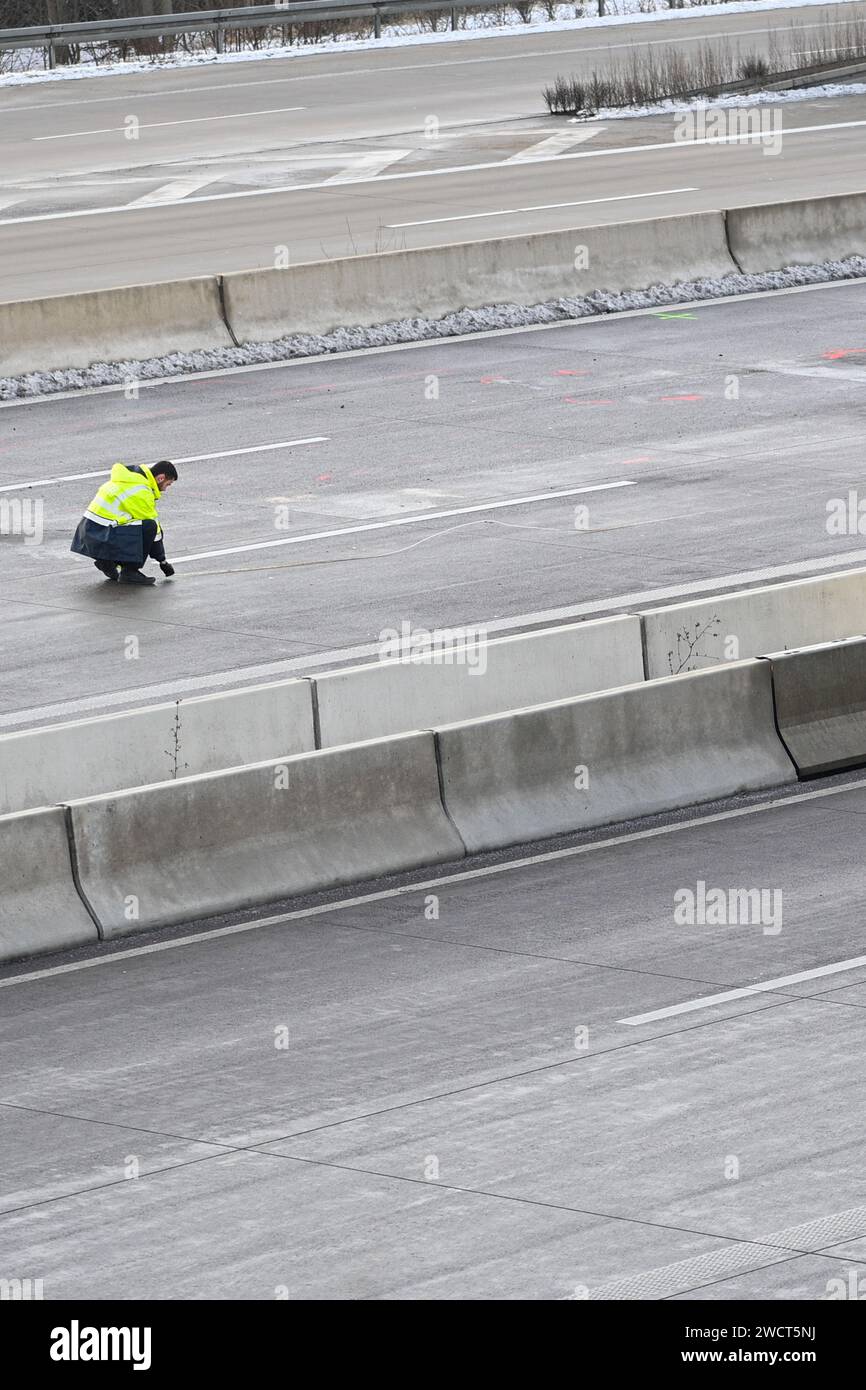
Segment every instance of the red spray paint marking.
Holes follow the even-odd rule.
[[[690,395],[684,394],[682,395],[672,395],[659,397],[660,400],[665,401],[699,401],[705,398],[701,395]]]
[[[837,360],[844,357],[852,355],[862,355],[866,354],[866,348],[849,348],[845,349],[834,349],[825,351],[822,355],[823,358],[829,360]]]
[[[653,460],[648,456],[641,456],[633,458],[622,460],[623,466],[628,465],[651,462]]]
[[[480,384],[493,384],[495,383],[510,384],[509,380],[498,376],[485,376],[480,379]]]
[[[557,369],[554,373],[554,375],[561,376],[581,376],[589,374],[588,370],[574,369]]]

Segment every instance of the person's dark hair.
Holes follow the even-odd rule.
[[[172,480],[177,480],[178,476],[177,470],[175,466],[171,461],[163,460],[152,466],[151,471],[154,477],[165,476]]]

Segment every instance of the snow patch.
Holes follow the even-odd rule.
[[[581,319],[626,311],[723,298],[735,295],[866,277],[866,257],[860,255],[810,266],[789,266],[782,270],[757,274],[733,273],[723,277],[652,286],[644,290],[615,293],[599,290],[582,297],[568,297],[529,306],[504,302],[474,309],[465,308],[438,319],[417,318],[394,321],[375,326],[338,328],[325,335],[303,334],[288,336],[274,342],[248,342],[236,347],[171,354],[153,359],[93,364],[88,368],[36,373],[0,379],[0,400],[45,396],[77,389],[113,385],[316,356],[366,348],[434,340],[483,331]]]
[[[708,111],[723,108],[753,109],[759,106],[852,96],[866,95],[866,82],[854,83],[834,83],[776,92],[758,91],[708,98],[666,99],[655,104],[625,108],[601,108],[589,117],[570,117],[566,124],[582,124],[588,121],[596,122],[688,112],[703,109]]]

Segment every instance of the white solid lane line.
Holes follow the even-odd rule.
[[[38,970],[0,980],[0,989],[87,969],[121,962],[136,957],[205,943],[212,940],[337,912],[345,909],[462,883],[593,853],[635,842],[702,828],[707,825],[735,819],[852,791],[866,791],[863,782],[851,782],[835,787],[810,791],[692,819],[687,821],[617,836],[587,844],[542,853],[477,869],[472,869],[414,882],[395,888],[356,896],[330,903],[142,946],[63,965]]]
[[[396,229],[510,215],[546,210],[553,210],[571,207],[592,205],[646,198],[669,196],[700,191],[695,187],[639,193],[635,193],[560,203],[522,207],[489,212],[476,213],[395,224],[387,224],[388,229]]]
[[[520,506],[538,502],[636,485],[632,480],[620,480],[614,482],[592,485],[516,498],[470,505],[438,511],[424,511],[414,515],[378,521],[313,533],[309,533],[173,558],[172,563],[177,564],[215,558],[280,546],[301,544],[348,535],[419,524],[445,518]]]
[[[121,104],[128,105],[131,99],[136,101],[151,99],[161,100],[170,95],[197,95],[201,92],[222,91],[242,87],[262,87],[270,85],[285,85],[287,78],[278,78],[235,83],[230,82],[204,85],[184,88],[168,88],[150,91],[139,91],[134,93],[122,92],[116,95],[82,98],[67,101],[45,102],[23,106],[17,109],[15,114],[28,115],[32,112],[43,110],[55,111],[70,106],[86,106],[98,104]],[[121,77],[141,75],[131,72],[112,75]]]
[[[200,461],[206,461],[257,453],[328,441],[330,437],[324,436],[317,436],[254,446],[232,449],[194,456],[176,457],[173,461],[178,464],[185,464]],[[0,486],[0,492],[20,491],[62,483],[109,476],[110,469],[101,469],[96,471],[86,472]]]
[[[764,143],[769,137],[761,131],[727,136],[710,136],[693,139],[610,148],[576,151],[542,157],[528,162],[532,166],[553,162],[632,155],[672,149],[683,151],[703,146]],[[374,182],[380,183],[465,174],[494,169],[513,171],[526,166],[496,160],[470,164],[381,174]],[[185,199],[183,205],[187,208],[214,201],[228,201],[318,190],[330,187],[329,181],[321,181],[206,195]],[[17,218],[0,219],[0,227],[41,221],[123,214],[131,210],[140,213],[148,212],[146,208],[127,208],[101,208],[33,215]],[[863,120],[784,128],[779,132],[786,138],[866,126]],[[358,178],[353,182],[366,183],[368,179]],[[345,180],[345,186],[351,186],[353,180]]]
[[[178,463],[186,463],[216,459],[277,450],[282,448],[328,441],[330,437],[326,436],[315,436],[285,441],[270,443],[257,446],[250,446],[194,456],[178,457],[172,461]]]
[[[635,1026],[677,1016],[778,989],[809,980],[821,978],[866,966],[866,956],[861,955],[847,960],[771,979],[754,985],[736,988],[628,1018],[618,1021],[623,1024]]]
[[[308,108],[301,106],[294,106],[290,108],[280,108],[269,110],[192,118],[179,120],[148,123],[137,123],[136,130],[179,126],[188,124],[230,120],[301,111]],[[127,133],[128,126],[59,133],[37,137],[31,137],[31,141],[38,142],[66,139],[81,138],[104,133]]]

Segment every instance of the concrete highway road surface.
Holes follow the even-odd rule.
[[[866,1206],[861,1162],[866,1016],[863,860],[866,768],[521,846],[205,920],[194,893],[183,925],[0,965],[0,1298],[17,1279],[41,1280],[45,1300],[826,1300],[866,1287]],[[378,660],[387,630],[477,628],[491,637],[866,565],[862,495],[866,279],[0,403],[0,733]],[[639,23],[0,88],[0,301],[271,265],[284,246],[293,262],[861,189],[866,95],[837,95],[765,107],[764,137],[712,144],[669,114],[576,123],[545,117],[540,89],[558,73],[609,65],[650,45],[690,50],[711,38],[765,54],[796,21],[814,31],[866,14],[863,3]],[[68,548],[79,518],[115,461],[150,464],[169,458],[180,478],[159,506],[175,577],[145,589],[110,584]],[[77,879],[56,812],[63,873]]]
[[[866,1275],[861,1165],[866,986],[863,934],[862,832],[866,789],[838,781],[768,806],[766,800],[624,836],[506,859],[428,881],[365,886],[352,900],[222,935],[173,934],[100,954],[7,969],[0,978],[5,1050],[0,1125],[4,1153],[0,1269],[42,1279],[46,1299],[577,1299],[822,1300]],[[723,888],[746,883],[764,888],[773,907],[760,922],[676,923],[674,895],[700,881]]]
[[[858,282],[736,300],[230,373],[143,387],[135,400],[119,389],[0,408],[0,499],[9,523],[0,544],[5,619],[0,690],[0,730],[378,658],[380,632],[406,620],[427,629],[483,624],[493,634],[865,563],[864,536],[828,532],[828,503],[861,486],[866,286]],[[148,462],[177,459],[181,480],[161,503],[161,515],[178,578],[146,592],[116,589],[67,548],[78,519],[113,461]],[[128,635],[139,636],[138,658],[127,658]],[[31,534],[8,535],[16,516]]]
[[[866,13],[862,4],[684,17],[552,33],[271,60],[0,89],[0,301],[271,266],[283,246],[293,262],[855,190],[862,185],[866,98],[803,100],[765,109],[772,145],[746,139],[710,144],[668,116],[577,123],[547,115],[541,91],[560,72],[590,72],[646,49],[692,51],[703,42],[727,42],[735,52],[768,51],[770,43],[785,44],[793,22],[809,37]]]
[[[83,166],[116,168],[120,153],[131,168],[155,157],[175,159],[186,153],[223,155],[234,150],[242,153],[299,123],[275,119],[303,112],[300,134],[307,141],[395,134],[418,128],[423,115],[435,115],[446,125],[538,114],[542,89],[558,72],[584,74],[650,48],[689,51],[708,43],[728,43],[733,50],[766,54],[773,43],[786,47],[793,24],[806,41],[866,15],[863,0],[851,3],[796,6],[746,13],[669,15],[648,23],[639,19],[553,32],[489,37],[319,55],[309,50],[254,63],[231,61],[111,77],[99,76],[0,88],[4,120],[0,142],[7,177],[55,174]],[[137,115],[142,127],[140,140],[128,139],[124,120]]]

